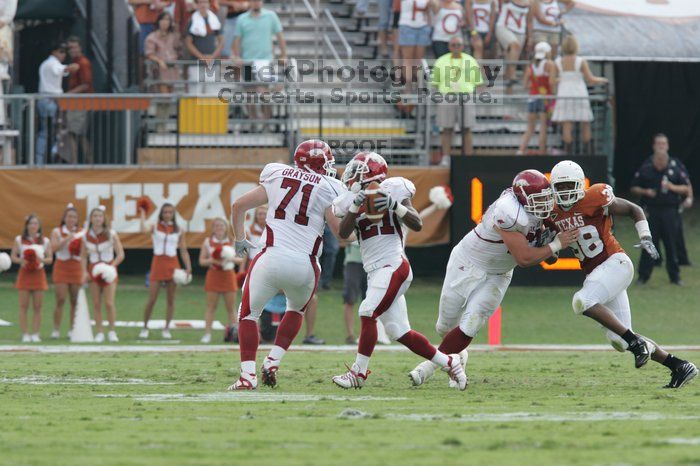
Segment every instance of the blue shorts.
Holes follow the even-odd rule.
[[[419,28],[415,28],[407,26],[399,26],[399,46],[427,46],[431,45],[431,26],[424,26]]]
[[[533,99],[529,99],[527,107],[529,113],[540,113],[545,112],[545,99],[541,98],[537,98]]]
[[[379,19],[378,20],[378,31],[390,31],[392,28],[393,10],[392,8],[393,4],[393,0],[378,0]]]

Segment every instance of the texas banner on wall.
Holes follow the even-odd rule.
[[[187,232],[187,242],[189,247],[199,247],[210,232],[211,221],[217,217],[230,218],[230,205],[236,199],[258,185],[259,169],[187,169],[167,170],[145,169],[111,169],[87,170],[38,169],[34,170],[0,170],[0,205],[4,206],[0,225],[0,248],[10,249],[15,237],[21,233],[27,214],[36,213],[41,221],[44,235],[49,236],[51,229],[58,226],[67,204],[72,203],[78,209],[82,223],[93,208],[103,205],[111,221],[111,226],[120,236],[126,248],[151,248],[150,235],[140,233],[140,225],[136,204],[139,197],[146,196],[157,206],[148,219],[149,223],[156,223],[159,207],[165,203],[171,203],[176,207],[179,223]],[[389,176],[403,176],[413,181],[417,189],[413,204],[419,211],[429,206],[429,191],[433,186],[449,184],[449,170],[438,168],[404,169],[392,168]],[[447,211],[439,210],[424,219],[424,229],[420,232],[411,232],[407,237],[408,246],[423,246],[449,243],[449,223]]]

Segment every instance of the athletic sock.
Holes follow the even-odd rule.
[[[630,345],[635,341],[637,340],[638,336],[631,331],[631,329],[629,329],[620,337],[625,340],[628,345]]]
[[[662,364],[667,367],[673,371],[675,370],[686,361],[683,360],[678,358],[671,354],[668,354],[667,358],[664,360]]]
[[[370,359],[370,357],[357,353],[356,358],[355,364],[359,369],[359,373],[366,376]]]
[[[436,355],[437,350],[433,347],[425,336],[418,332],[411,330],[396,340],[416,354],[428,360],[432,360]]]
[[[450,361],[450,356],[446,355],[446,354],[441,352],[441,351],[436,350],[435,354],[431,360],[432,363],[439,366],[440,367],[447,367]]]
[[[361,319],[361,331],[358,346],[358,351],[359,355],[363,355],[369,358],[372,354],[377,342],[377,330],[376,321],[372,318],[363,316]]]
[[[293,341],[296,337],[301,327],[303,320],[303,316],[301,313],[293,311],[286,311],[277,330],[274,345],[279,348],[282,352],[279,356],[282,357]],[[271,350],[270,356],[277,358],[273,355]]]
[[[462,351],[471,343],[472,337],[465,335],[458,326],[445,335],[442,342],[438,348],[438,350],[446,354],[460,353]]]
[[[255,364],[257,350],[259,343],[259,332],[257,323],[253,320],[243,319],[239,324],[239,333],[240,355],[242,362],[253,361],[253,369]]]
[[[242,361],[241,364],[241,372],[246,375],[249,376],[245,378],[255,377],[256,375],[256,363],[253,359],[253,361]]]

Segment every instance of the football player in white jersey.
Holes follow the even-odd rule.
[[[577,230],[559,234],[548,244],[542,246],[543,220],[549,216],[554,204],[552,190],[546,177],[537,170],[525,170],[515,177],[511,188],[505,190],[498,199],[487,209],[480,223],[469,232],[452,251],[448,262],[439,305],[439,315],[435,330],[444,338],[438,349],[444,353],[458,353],[464,362],[467,358],[466,348],[500,304],[510,283],[515,266],[529,267],[549,258],[568,246],[579,235]],[[415,387],[422,384],[435,372],[435,366],[430,361],[419,364],[409,375]]]
[[[415,231],[422,229],[422,220],[410,202],[416,190],[411,181],[400,177],[387,178],[387,164],[381,156],[373,152],[360,152],[347,164],[342,180],[351,190],[335,200],[333,206],[334,213],[341,218],[339,233],[341,237],[347,238],[355,231],[360,244],[363,266],[368,275],[368,287],[365,298],[360,306],[361,330],[355,363],[346,373],[333,377],[333,382],[343,388],[362,388],[370,372],[368,368],[370,358],[377,342],[377,319],[382,322],[389,337],[401,343],[412,351],[445,370],[461,390],[466,388],[467,378],[457,354],[446,354],[435,349],[423,335],[410,329],[407,313],[405,294],[412,280],[412,270],[404,252],[402,224]],[[364,189],[372,180],[380,184],[379,192],[383,194],[374,204],[385,213],[380,223],[372,223],[362,209],[366,195]]]
[[[273,388],[276,384],[276,375],[282,358],[301,327],[304,312],[316,289],[320,271],[318,259],[321,253],[323,232],[326,221],[334,232],[338,231],[339,220],[333,214],[331,208],[334,199],[346,191],[345,186],[335,177],[334,158],[328,144],[319,140],[303,141],[296,149],[294,156],[295,166],[273,163],[266,165],[260,175],[260,185],[234,202],[232,208],[232,223],[236,239],[235,248],[239,256],[252,247],[245,236],[244,227],[245,214],[249,210],[265,204],[269,204],[265,231],[260,239],[265,248],[251,262],[244,285],[239,315],[239,334],[241,365],[241,376],[228,390],[248,390],[257,388],[256,367],[256,353],[259,343],[258,321],[265,304],[280,290],[284,291],[287,301],[287,310],[278,328],[274,345],[263,364],[261,382]]]

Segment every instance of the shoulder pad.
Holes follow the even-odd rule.
[[[527,226],[529,222],[527,214],[521,205],[514,196],[504,195],[496,201],[496,204],[494,210],[494,226],[505,231],[515,231]]]
[[[384,180],[380,185],[380,189],[387,192],[396,200],[400,202],[404,199],[412,199],[416,192],[415,185],[408,179],[401,177],[392,177]]]
[[[583,203],[591,207],[606,207],[613,203],[615,199],[615,195],[611,186],[604,183],[599,183],[593,185],[587,190],[583,200]]]
[[[290,167],[286,165],[278,163],[268,163],[263,169],[260,174],[260,178],[259,179],[260,183],[264,183],[270,180],[276,173],[280,172],[285,169]]]

